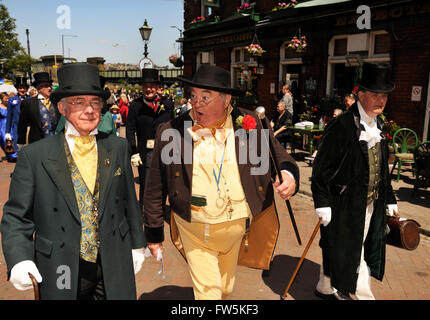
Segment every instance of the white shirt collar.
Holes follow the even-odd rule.
[[[38,94],[37,99],[41,100],[45,100],[46,99],[42,94]]]
[[[66,136],[71,135],[76,136],[80,136],[79,132],[75,129],[73,125],[67,120],[65,122],[65,134]],[[89,135],[97,135],[98,133],[98,129],[96,128],[92,131],[91,131]]]
[[[360,116],[360,120],[365,123],[369,126],[373,126],[376,125],[376,117],[373,118],[368,115],[364,110],[360,102],[358,101],[357,103]]]

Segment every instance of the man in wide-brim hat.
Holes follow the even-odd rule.
[[[29,273],[33,275],[39,284],[41,299],[136,299],[135,275],[140,269],[144,258],[143,249],[146,245],[138,202],[136,196],[128,143],[125,139],[96,130],[104,101],[109,95],[101,89],[98,68],[86,63],[66,64],[58,70],[59,87],[51,96],[52,101],[57,104],[60,112],[66,119],[64,131],[22,148],[12,177],[9,201],[4,205],[1,226],[3,250],[11,282],[19,290],[32,289]],[[64,283],[58,280],[62,273],[65,277]]]
[[[26,144],[27,131],[27,127],[31,127],[28,136],[28,143],[32,143],[46,137],[54,134],[60,117],[60,114],[55,104],[51,103],[50,98],[52,90],[52,80],[47,72],[34,73],[34,82],[31,84],[38,90],[38,96],[24,100],[21,105],[21,109],[18,127],[18,144],[22,145]]]
[[[131,146],[132,152],[132,164],[138,168],[139,178],[139,202],[142,208],[143,206],[144,191],[147,179],[147,175],[150,165],[153,151],[156,132],[159,125],[174,118],[174,107],[172,101],[158,93],[157,91],[160,80],[159,70],[152,68],[145,68],[141,70],[142,76],[140,83],[142,86],[143,96],[136,99],[130,104],[126,125],[126,136]]]
[[[321,266],[320,277],[315,293],[319,297],[325,299],[351,299],[370,300],[375,299],[370,287],[370,276],[382,281],[385,268],[385,254],[386,210],[391,215],[398,211],[388,169],[389,143],[386,137],[386,129],[383,121],[379,116],[385,108],[389,93],[396,88],[390,77],[391,67],[385,63],[364,63],[358,93],[358,101],[334,120],[326,127],[318,153],[313,166],[312,181],[312,190],[316,213],[322,220],[320,245],[322,249],[323,262]]]
[[[178,77],[191,88],[192,109],[160,127],[157,134],[144,200],[144,217],[145,231],[151,252],[155,256],[162,250],[164,213],[163,209],[165,197],[168,196],[171,209],[171,229],[172,239],[187,261],[193,285],[195,299],[224,299],[233,291],[237,262],[242,262],[243,254],[257,253],[252,260],[256,265],[243,264],[254,267],[270,263],[279,230],[273,206],[274,196],[268,148],[261,139],[263,127],[256,114],[248,110],[231,107],[232,95],[243,95],[242,91],[231,87],[229,72],[216,66],[202,65],[191,79]],[[283,183],[276,182],[274,186],[282,198],[288,199],[297,192],[299,184],[299,170],[294,161],[280,145],[270,131],[270,139],[275,151],[274,155],[282,170]],[[261,230],[270,240],[260,238],[253,242],[253,231],[258,219],[267,214],[274,217],[272,228]],[[252,150],[261,150],[262,161],[258,163],[251,163],[250,157],[242,158]],[[240,246],[250,224],[249,247]],[[173,161],[169,157],[170,152],[176,157]],[[269,251],[266,250],[266,244],[270,245]],[[244,151],[245,145],[249,150]],[[242,139],[235,139],[236,135]],[[179,148],[172,150],[172,146]]]

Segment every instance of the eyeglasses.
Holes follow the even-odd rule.
[[[221,95],[218,95],[212,98],[208,95],[203,95],[203,96],[199,98],[198,96],[191,94],[190,99],[191,104],[194,105],[195,105],[200,102],[205,105],[207,105],[214,101],[216,98],[220,96]]]
[[[90,101],[88,101],[84,99],[75,99],[74,101],[70,102],[67,101],[67,104],[71,104],[76,110],[82,111],[86,109],[89,104],[95,111],[99,111],[102,109],[103,105],[103,101],[99,99],[95,99]]]

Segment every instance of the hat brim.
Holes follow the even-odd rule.
[[[110,96],[110,92],[104,91],[92,91],[88,90],[84,91],[72,91],[74,92],[67,91],[67,92],[59,90],[55,90],[57,91],[52,92],[50,96],[50,100],[55,104],[57,104],[61,99],[72,96],[85,95],[92,95],[97,96],[101,98],[106,101]]]
[[[360,84],[359,83],[359,88],[364,90],[373,92],[378,93],[388,93],[392,92],[395,88],[395,83],[389,83],[379,87],[373,88],[364,86]]]
[[[245,92],[241,90],[232,88],[221,87],[208,85],[206,84],[198,83],[194,82],[191,80],[182,76],[178,76],[177,78],[178,80],[183,82],[189,86],[192,87],[202,88],[225,93],[230,94],[234,96],[244,96]]]

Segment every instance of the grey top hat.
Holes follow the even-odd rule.
[[[394,90],[395,86],[395,83],[391,81],[391,66],[386,63],[364,63],[362,69],[362,77],[358,84],[361,89],[378,93],[388,93]]]
[[[93,95],[98,96],[105,100],[109,98],[110,94],[108,91],[104,91],[101,87],[99,72],[99,70],[96,66],[86,63],[73,63],[64,65],[57,71],[59,86],[50,96],[50,100],[55,103],[66,97],[80,95]]]
[[[209,65],[203,64],[205,65],[200,66],[196,73],[194,75],[192,79],[187,78],[182,76],[178,76],[178,79],[182,81],[186,84],[192,87],[202,88],[225,93],[237,96],[243,96],[244,92],[241,90],[232,87],[231,84],[230,72],[217,66]]]

